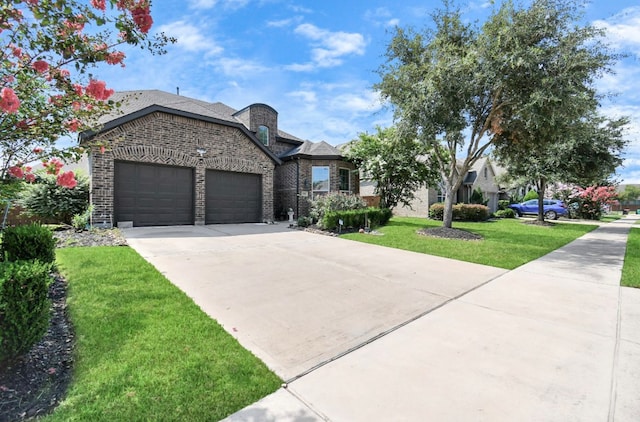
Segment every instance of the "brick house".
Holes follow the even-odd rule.
[[[287,218],[288,209],[295,211],[295,217],[309,213],[308,199],[336,190],[358,194],[359,186],[354,164],[344,160],[339,151],[324,142],[313,144],[278,129],[278,112],[266,104],[253,104],[238,111],[221,103],[210,103],[156,90],[117,92],[112,99],[122,102],[118,114],[102,117],[100,131],[82,134],[82,142],[89,146],[89,172],[91,180],[90,202],[94,207],[91,224],[98,226],[114,226],[120,223],[136,226],[261,222]],[[107,146],[102,153],[100,144]]]

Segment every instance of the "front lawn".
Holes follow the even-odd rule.
[[[59,268],[69,284],[68,305],[76,333],[75,365],[72,383],[65,400],[45,421],[96,421],[100,420],[143,421],[159,420],[212,421],[219,420],[275,391],[282,381],[202,311],[197,305],[129,247],[60,248],[57,253]]]
[[[541,226],[525,223],[516,219],[507,219],[475,223],[467,222],[453,222],[453,228],[467,230],[482,236],[483,240],[471,241],[435,238],[417,234],[418,230],[427,227],[440,227],[442,222],[421,218],[395,217],[385,226],[377,230],[384,235],[352,233],[341,236],[347,239],[407,250],[508,269],[513,269],[523,264],[540,257],[572,241],[599,226],[595,225],[557,223],[552,226]]]
[[[622,274],[621,286],[640,288],[640,227],[632,227],[628,236],[626,248],[626,252]]]

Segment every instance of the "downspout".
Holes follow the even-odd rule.
[[[300,195],[299,182],[300,172],[299,163],[300,157],[297,157],[296,164],[296,218],[299,218],[299,199]]]

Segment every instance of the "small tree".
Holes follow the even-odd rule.
[[[350,159],[357,163],[366,178],[376,183],[375,194],[380,196],[380,207],[394,209],[399,203],[410,207],[410,203],[415,197],[415,191],[426,184],[435,184],[438,176],[428,165],[428,151],[424,144],[417,141],[400,137],[397,130],[392,127],[383,129],[378,127],[375,134],[361,133],[358,139],[351,142],[345,155]]]
[[[88,2],[73,0],[39,1],[35,0],[11,0],[3,2],[0,11],[0,178],[10,177],[32,181],[36,178],[26,163],[41,159],[50,164],[49,157],[74,159],[82,152],[78,147],[57,149],[56,144],[61,137],[97,127],[97,117],[117,106],[109,100],[113,92],[105,83],[88,74],[89,69],[99,64],[124,65],[125,53],[117,49],[122,44],[138,45],[155,53],[163,53],[165,43],[174,41],[161,34],[153,38],[147,35],[153,22],[150,12],[150,0],[92,0]],[[57,183],[63,186],[73,187],[76,178],[72,172],[61,173],[57,168]]]
[[[538,199],[539,197],[538,192],[532,189],[533,190],[529,190],[523,199],[523,202],[533,199]]]
[[[578,188],[575,197],[579,205],[578,210],[578,215],[583,218],[593,220],[599,220],[602,215],[605,206],[610,205],[617,197],[617,193],[614,186],[591,186],[586,188]]]

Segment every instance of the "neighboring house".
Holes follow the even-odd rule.
[[[354,165],[344,160],[339,151],[324,142],[311,143],[279,130],[277,111],[265,104],[254,104],[238,111],[221,103],[210,103],[156,90],[117,92],[112,99],[123,102],[118,114],[101,118],[102,128],[96,133],[84,133],[82,143],[90,145],[89,164],[91,183],[92,224],[99,226],[114,226],[120,223],[138,226],[262,222],[286,218],[288,209],[293,209],[296,218],[308,212],[307,200],[319,195],[334,191],[358,193],[358,181]],[[100,147],[101,143],[107,146],[103,153]]]
[[[488,157],[483,157],[476,161],[466,174],[460,187],[456,193],[456,197],[453,203],[469,203],[474,189],[480,189],[481,190],[489,208],[490,212],[495,212],[498,208],[498,200],[500,199],[501,189],[496,180],[496,171],[492,162]],[[435,203],[444,202],[444,193],[438,188],[428,187],[424,186],[415,192],[415,199],[407,206],[400,205],[393,210],[395,216],[423,217],[428,217],[429,207]],[[375,187],[371,182],[364,181],[361,185],[361,195],[364,196],[372,195]],[[461,162],[458,166],[459,169]]]

